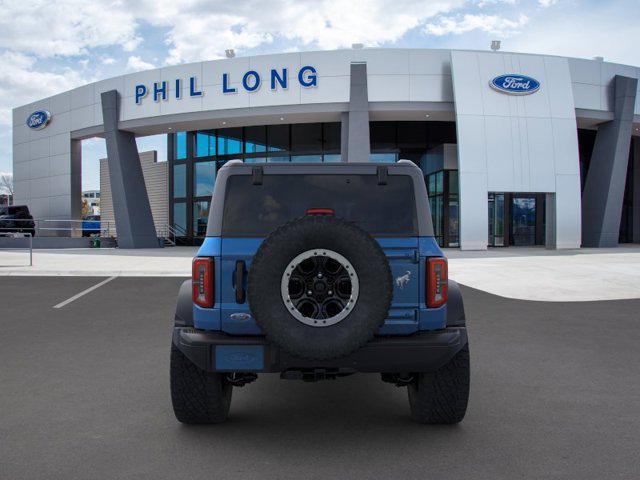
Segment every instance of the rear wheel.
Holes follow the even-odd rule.
[[[408,395],[412,418],[417,422],[427,424],[452,424],[459,423],[464,417],[466,412],[469,394],[470,380],[470,367],[469,348],[467,344],[456,354],[450,362],[434,372],[415,374],[414,381],[408,385]]]
[[[224,422],[228,416],[232,394],[232,386],[222,374],[203,371],[194,364],[172,343],[171,348],[170,371],[170,384],[172,404],[175,416],[180,422],[190,424],[211,424]]]

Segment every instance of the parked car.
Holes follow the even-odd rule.
[[[464,419],[469,393],[469,353],[465,315],[459,286],[447,277],[447,262],[435,239],[425,185],[420,169],[409,161],[383,166],[370,163],[318,164],[246,164],[232,160],[217,175],[205,240],[193,261],[192,279],[183,283],[179,293],[171,346],[170,385],[174,413],[179,421],[193,424],[222,422],[227,418],[233,389],[252,382],[262,373],[279,373],[281,378],[314,381],[346,376],[358,372],[380,373],[383,381],[407,387],[411,415],[418,423],[453,424]]]
[[[95,234],[99,235],[101,231],[100,215],[87,215],[82,222],[82,233],[83,237],[91,236]]]
[[[33,218],[29,211],[28,206],[22,205],[15,205],[11,206],[4,206],[0,207],[0,233],[29,233],[33,236],[35,236],[35,223]]]

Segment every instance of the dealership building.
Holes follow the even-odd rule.
[[[603,61],[505,52],[415,49],[356,49],[290,53],[199,62],[134,73],[96,82],[13,109],[13,166],[16,204],[27,204],[35,218],[58,220],[81,218],[81,141],[93,137],[105,137],[108,157],[102,164],[102,211],[112,213],[120,247],[155,247],[164,223],[186,242],[199,242],[204,235],[216,171],[228,160],[240,159],[246,162],[377,162],[381,165],[406,159],[421,167],[428,189],[435,234],[441,246],[483,250],[490,246],[545,245],[549,248],[603,247],[640,241],[640,68]],[[154,171],[155,153],[138,154],[135,137],[168,133],[168,162]]]

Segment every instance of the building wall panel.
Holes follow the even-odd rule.
[[[160,235],[165,234],[169,219],[168,169],[168,162],[157,162],[157,151],[147,151],[139,154],[144,179],[156,231]],[[103,157],[100,161],[101,220],[102,224],[102,234],[106,236],[117,236],[109,174],[109,168],[107,159]]]

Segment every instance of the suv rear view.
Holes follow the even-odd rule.
[[[174,411],[179,420],[186,423],[218,423],[227,418],[233,386],[244,386],[262,373],[279,373],[283,379],[316,380],[346,376],[357,372],[380,373],[383,380],[408,388],[412,418],[423,423],[457,423],[465,416],[469,387],[469,358],[464,312],[458,286],[447,278],[447,262],[434,239],[426,191],[421,171],[409,161],[381,167],[374,164],[246,164],[231,161],[218,172],[205,240],[193,263],[193,277],[181,287],[176,314],[171,356],[171,386]]]

